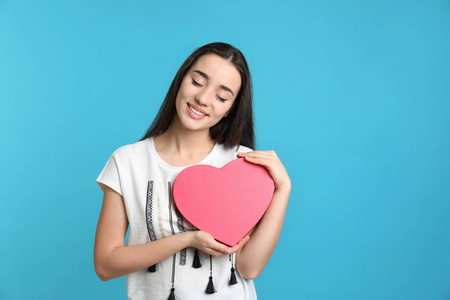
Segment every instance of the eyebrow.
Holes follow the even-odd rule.
[[[208,75],[203,72],[199,70],[194,70],[193,72],[197,73],[198,74],[208,80],[209,80],[209,79]],[[220,87],[226,91],[230,92],[234,97],[234,94],[232,90],[226,86],[224,85],[220,85]]]

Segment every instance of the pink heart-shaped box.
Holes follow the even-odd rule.
[[[191,223],[200,230],[210,233],[215,239],[230,246],[237,244],[260,220],[270,204],[274,190],[274,183],[268,171],[262,166],[250,163],[241,158],[232,161],[222,168],[218,168],[207,165],[197,165],[186,168],[179,174],[174,183],[173,190],[174,201],[181,214]]]

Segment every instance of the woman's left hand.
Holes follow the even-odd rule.
[[[246,161],[263,166],[267,169],[273,180],[277,191],[284,191],[290,194],[291,188],[291,181],[287,172],[284,166],[281,162],[274,150],[268,151],[254,151],[246,153],[238,153],[238,158],[244,158]]]

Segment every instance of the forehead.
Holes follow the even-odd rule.
[[[215,54],[207,54],[200,57],[192,67],[191,66],[190,72],[195,72],[193,71],[198,70],[204,73],[208,76],[208,81],[214,84],[220,85],[224,85],[230,88],[237,95],[241,85],[241,77],[238,70],[236,68],[232,63]]]

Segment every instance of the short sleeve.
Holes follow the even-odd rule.
[[[118,169],[117,160],[115,154],[117,153],[114,153],[110,158],[106,164],[104,168],[98,177],[96,181],[100,188],[101,188],[103,192],[105,188],[105,186],[107,186],[114,190],[121,195],[122,195],[122,190],[120,182],[119,170]]]
[[[253,151],[253,149],[247,147],[242,145],[241,144],[238,148],[238,153],[245,153]]]

